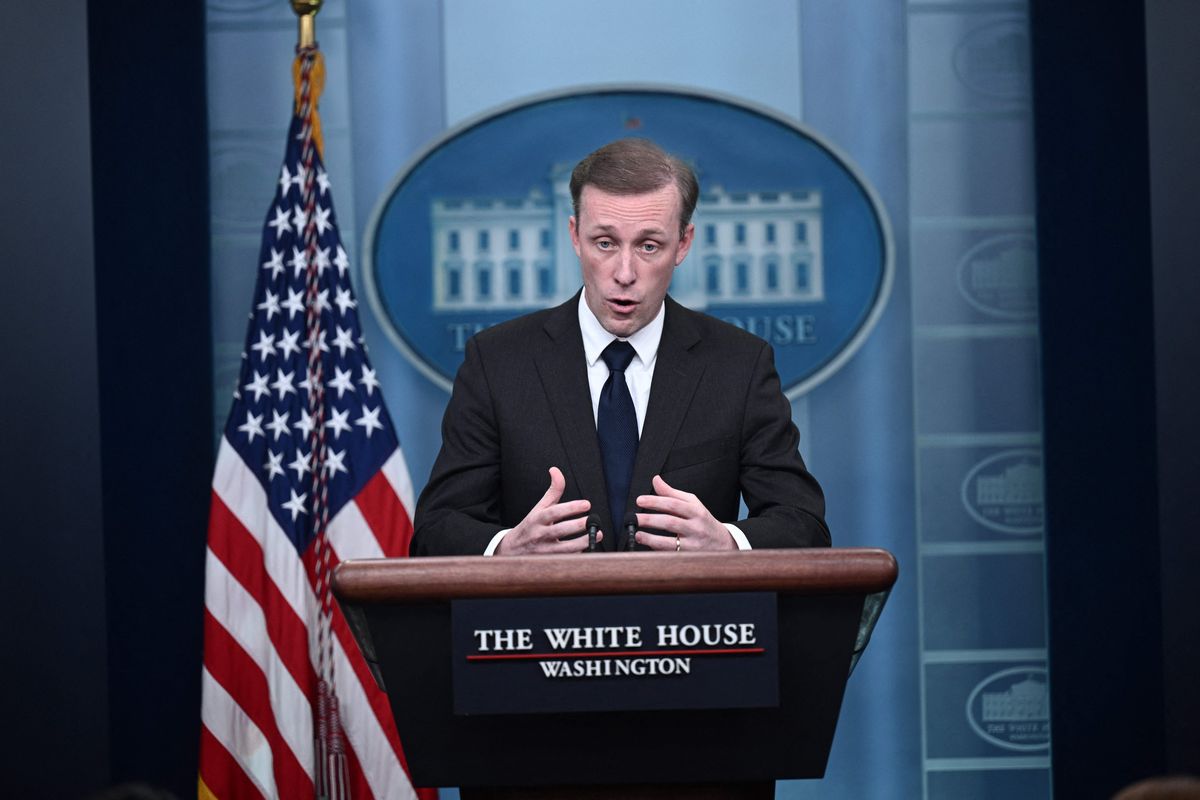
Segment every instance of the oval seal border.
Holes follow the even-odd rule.
[[[1006,741],[986,732],[976,720],[972,712],[972,707],[975,700],[989,684],[1011,675],[1038,673],[1044,676],[1048,687],[1048,670],[1044,667],[1029,666],[1008,668],[992,674],[980,681],[974,688],[969,695],[965,705],[966,717],[971,727],[977,735],[989,743],[1005,749],[1022,752],[1035,752],[1049,749],[1050,738],[1048,733],[1046,742],[1034,744],[1023,744]]]
[[[1037,303],[1037,289],[1036,282],[1032,288],[1033,295],[1031,305],[1025,310],[1012,310],[989,304],[980,298],[975,296],[967,286],[967,274],[974,258],[980,254],[1005,243],[1031,243],[1036,253],[1036,238],[1032,232],[1015,232],[994,235],[977,242],[961,256],[956,267],[956,281],[960,295],[975,309],[991,317],[1012,320],[1036,320],[1038,312]]]
[[[963,479],[960,489],[960,499],[969,516],[980,524],[992,530],[1002,533],[1020,535],[1030,535],[1043,532],[1045,526],[1044,519],[1044,504],[1040,522],[1035,526],[1013,526],[991,520],[980,513],[970,499],[968,490],[974,480],[987,466],[1005,459],[1022,458],[1036,459],[1041,464],[1042,452],[1034,448],[1014,448],[995,453],[982,459],[971,468]]]
[[[525,107],[578,96],[620,93],[660,93],[721,103],[764,118],[791,129],[825,152],[853,181],[861,191],[878,225],[882,258],[877,288],[862,320],[839,350],[818,367],[792,384],[784,386],[784,392],[790,401],[802,396],[841,369],[863,344],[878,322],[890,297],[895,278],[895,245],[890,219],[878,193],[854,162],[824,137],[802,123],[778,111],[740,98],[709,90],[653,83],[614,83],[585,85],[529,95],[481,112],[451,127],[430,141],[402,167],[376,202],[365,229],[362,253],[362,285],[374,317],[390,341],[415,368],[435,385],[449,392],[453,382],[433,366],[406,339],[387,310],[376,279],[375,243],[389,203],[397,191],[413,171],[445,144],[474,128]]]

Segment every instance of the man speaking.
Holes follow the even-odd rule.
[[[830,545],[822,492],[797,452],[799,436],[780,386],[771,347],[764,340],[711,317],[684,308],[666,295],[675,268],[685,259],[694,237],[691,219],[700,191],[693,170],[646,139],[618,139],[587,156],[573,170],[570,185],[574,209],[568,228],[582,270],[583,290],[566,303],[494,326],[470,338],[442,424],[443,444],[416,509],[412,555],[495,555],[581,552],[589,548],[588,517],[599,521],[598,549],[721,550]],[[745,499],[749,517],[738,520],[739,498]]]

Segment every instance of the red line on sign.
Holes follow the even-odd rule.
[[[594,658],[602,657],[654,656],[677,655],[713,655],[758,654],[766,651],[763,647],[751,648],[705,649],[682,650],[614,651],[527,653],[480,654],[466,656],[468,661],[538,659]]]

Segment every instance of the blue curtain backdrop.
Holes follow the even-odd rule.
[[[603,5],[557,0],[408,2],[327,0],[316,25],[329,76],[322,102],[327,164],[359,292],[364,230],[372,210],[398,173],[431,139],[478,113],[540,92],[619,82],[665,84],[717,92],[768,107],[816,130],[849,156],[881,198],[892,223],[897,277],[887,309],[862,349],[836,374],[793,404],[805,456],[826,490],[835,545],[886,547],[900,560],[901,576],[868,652],[850,682],[825,781],[780,783],[780,798],[1043,797],[1050,795],[1043,561],[1041,435],[1037,358],[1036,273],[1027,14],[1024,2],[980,4],[870,0],[846,4],[801,0],[717,0],[686,6],[670,0],[616,0]],[[283,0],[208,0],[215,407],[214,438],[224,419],[237,371],[263,216],[276,177],[290,101],[295,19]],[[372,313],[363,314],[364,332],[418,489],[433,462],[446,394],[395,351]]]

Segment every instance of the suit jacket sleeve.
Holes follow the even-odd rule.
[[[486,373],[476,342],[474,338],[467,341],[464,362],[458,372],[442,424],[442,447],[417,505],[414,534],[410,549],[411,555],[450,555],[483,554],[492,537],[504,527],[500,519],[500,455],[499,434]]]
[[[829,530],[824,520],[824,499],[820,486],[808,471],[798,451],[799,433],[791,418],[791,406],[782,392],[771,346],[763,342],[748,382],[742,429],[739,484],[750,516],[735,523],[743,532],[754,549],[805,546],[829,546],[831,542]]]

